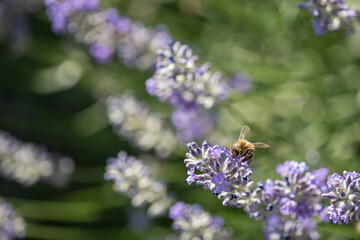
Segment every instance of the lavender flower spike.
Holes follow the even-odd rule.
[[[246,163],[242,163],[240,158],[232,158],[230,153],[226,148],[222,149],[218,146],[210,147],[205,140],[201,148],[194,142],[187,145],[189,149],[189,153],[187,153],[184,162],[187,168],[189,168],[187,181],[189,185],[193,182],[197,182],[197,185],[202,185],[204,189],[210,189],[221,200],[224,206],[229,206],[233,208],[237,208],[244,207],[245,211],[253,218],[261,218],[264,214],[263,210],[258,207],[263,202],[268,205],[267,197],[264,192],[262,184],[254,189],[254,183],[252,180],[252,176],[253,172],[247,167]],[[201,172],[201,174],[195,172],[195,170]],[[266,205],[264,209],[266,212]]]
[[[169,100],[172,105],[179,107],[183,107],[192,108],[198,106],[208,109],[212,108],[216,101],[227,98],[228,86],[220,73],[212,73],[210,70],[210,64],[208,63],[198,67],[197,63],[198,57],[194,55],[192,50],[188,45],[183,45],[178,42],[174,42],[157,51],[158,57],[156,67],[156,71],[152,77],[146,81],[147,90],[150,94],[158,97],[160,101]]]
[[[13,206],[9,203],[6,202],[0,198],[0,239],[3,240],[9,240],[13,239],[24,238],[25,236],[25,222],[22,216],[15,212]]]
[[[352,33],[354,30],[357,19],[356,19],[358,14],[356,10],[352,10],[345,4],[345,0],[303,0],[303,3],[299,3],[297,7],[307,10],[311,15],[315,17],[313,21],[313,27],[316,35],[321,35],[325,34],[326,30],[333,31],[343,29],[347,30],[348,33]]]
[[[276,215],[272,215],[269,219],[266,224],[265,233],[265,238],[271,240],[295,239],[298,240],[309,240],[307,239],[315,240],[319,238],[319,234],[316,231],[316,223],[310,219],[302,220],[304,219],[295,220],[291,220],[287,218]]]
[[[342,176],[336,173],[331,176],[327,182],[328,187],[330,191],[326,193],[322,194],[322,197],[330,200],[330,207],[329,205],[328,210],[329,217],[332,221],[334,223],[341,225],[342,221],[347,224],[349,221],[360,220],[360,174],[356,172],[350,172],[344,171]]]
[[[125,65],[138,68],[143,70],[153,66],[156,56],[155,51],[172,38],[163,28],[151,29],[144,26],[140,23],[136,23],[125,17],[120,16],[116,9],[100,10],[100,0],[46,0],[47,12],[48,18],[52,21],[54,33],[66,33],[74,35],[75,40],[88,46],[90,53],[98,63],[104,63],[110,61],[114,54],[118,53],[118,55]]]
[[[67,157],[63,157],[55,154],[49,153],[44,146],[23,142],[19,140],[7,133],[0,130],[0,174],[4,177],[10,180],[14,180],[25,186],[29,186],[34,184],[39,180],[50,183],[50,184],[61,187],[68,183],[71,174],[74,169],[74,163],[72,159]]]
[[[209,240],[216,240],[229,239],[231,235],[232,231],[230,228],[223,228],[223,219],[220,217],[212,217],[209,213],[204,211],[199,205],[189,205],[182,202],[178,202],[174,205],[170,209],[169,217],[173,220],[173,228],[181,233],[179,239],[184,240],[200,239]]]
[[[279,204],[279,210],[282,215],[288,215],[294,218],[308,218],[310,219],[314,216],[319,216],[323,208],[321,202],[321,194],[324,188],[322,187],[320,175],[318,170],[311,172],[305,172],[308,170],[308,166],[304,162],[290,161],[286,161],[285,163],[278,166],[276,170],[281,175],[283,179],[274,181],[272,193],[274,198]],[[325,178],[323,177],[322,181],[325,182]]]
[[[171,130],[166,127],[164,119],[159,115],[151,113],[144,103],[138,101],[130,92],[124,94],[121,96],[112,96],[107,101],[107,110],[109,121],[113,127],[115,132],[121,137],[127,139],[133,145],[143,150],[155,149],[156,153],[160,156],[165,157],[169,155],[176,144],[176,138]]]
[[[267,226],[265,230],[267,239],[318,239],[319,235],[316,231],[315,217],[319,217],[323,221],[324,211],[321,194],[329,190],[325,184],[328,169],[322,168],[312,171],[308,171],[308,167],[304,162],[288,161],[276,167],[276,171],[283,179],[274,181],[269,178],[265,184],[259,181],[255,187],[252,179],[253,171],[239,158],[232,158],[230,152],[225,148],[223,149],[218,146],[211,146],[205,141],[201,148],[194,142],[187,144],[189,151],[186,155],[184,162],[189,170],[187,181],[189,185],[195,182],[200,185],[205,189],[211,190],[221,200],[224,206],[229,206],[233,208],[243,208],[248,215],[252,218],[266,222]],[[354,172],[350,173],[345,172],[344,174],[347,181],[337,175],[333,178],[337,181],[342,181],[347,184],[348,188],[342,186],[344,193],[339,193],[340,198],[344,199],[345,193],[350,193],[348,189],[355,191],[355,185],[360,183],[360,174]],[[173,218],[179,217],[181,212],[185,209],[184,204],[178,203],[170,213]],[[359,194],[348,196],[348,199],[358,201]],[[353,205],[357,208],[360,204],[357,202]],[[334,193],[330,193],[329,196],[334,197]],[[328,181],[329,189],[335,189],[329,185]],[[337,210],[336,217],[340,214]]]
[[[114,183],[113,187],[116,192],[126,195],[131,198],[131,202],[134,207],[137,207],[145,205],[151,205],[148,210],[148,215],[152,217],[163,214],[169,207],[172,201],[168,196],[166,186],[161,183],[156,181],[152,175],[152,170],[141,161],[132,156],[128,156],[127,153],[122,151],[118,154],[117,158],[112,158],[108,159],[106,169],[104,176],[105,180],[113,180]]]

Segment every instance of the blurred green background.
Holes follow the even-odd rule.
[[[253,76],[254,86],[248,94],[233,94],[219,106],[218,144],[229,147],[237,138],[242,125],[247,124],[252,128],[252,136],[249,140],[262,141],[270,144],[271,148],[258,151],[253,166],[255,181],[278,177],[275,171],[277,165],[287,160],[305,161],[312,169],[322,166],[329,167],[331,173],[359,169],[360,139],[360,32],[348,37],[344,32],[335,32],[319,37],[314,35],[309,14],[296,8],[296,1],[226,0],[103,0],[102,8],[115,7],[133,20],[139,20],[150,26],[165,24],[174,38],[193,47],[201,62],[211,61],[214,70],[220,70],[225,76],[240,72]],[[112,94],[120,94],[127,89],[132,89],[140,100],[148,102],[152,111],[159,112],[169,120],[171,107],[148,95],[145,90],[145,80],[151,76],[151,71],[144,72],[134,69],[128,69],[118,61],[99,66],[89,57],[86,47],[76,44],[70,36],[56,36],[51,30],[51,24],[45,15],[45,8],[41,7],[39,11],[28,16],[30,27],[26,49],[20,52],[10,47],[12,41],[1,41],[0,48],[0,129],[7,131],[21,140],[44,144],[51,150],[70,156],[76,161],[76,167],[71,183],[67,188],[59,189],[40,183],[28,188],[4,179],[0,181],[0,195],[15,205],[27,220],[27,239],[163,239],[172,232],[170,220],[165,216],[151,220],[146,228],[140,230],[131,220],[135,214],[142,216],[146,210],[131,208],[129,199],[113,192],[111,183],[103,180],[106,159],[116,155],[121,149],[132,155],[139,156],[143,153],[117,137],[108,124],[103,99]],[[234,239],[263,239],[261,223],[250,219],[242,210],[235,210],[222,206],[220,201],[208,191],[194,185],[189,187],[186,183],[186,170],[183,161],[186,150],[185,144],[180,144],[177,150],[165,160],[159,160],[158,178],[168,184],[168,188],[182,201],[201,204],[205,210],[223,217],[226,225],[234,229]],[[323,239],[358,239],[352,223],[343,227],[331,224],[320,224],[318,230]],[[349,5],[360,10],[359,1],[350,1]]]

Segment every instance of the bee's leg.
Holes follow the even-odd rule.
[[[248,155],[249,150],[250,149],[247,150],[243,153],[241,155],[242,157],[246,156],[247,153]]]
[[[245,156],[247,157],[243,160],[246,161],[249,165],[251,163],[254,158],[254,153],[252,152],[250,152],[248,156]]]
[[[233,145],[230,149],[230,151],[232,158],[234,158],[238,156],[239,155],[239,151],[238,150],[237,151]]]

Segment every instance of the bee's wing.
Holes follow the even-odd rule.
[[[239,139],[244,139],[248,137],[250,137],[250,130],[249,126],[246,125],[242,127],[240,133]]]
[[[255,148],[267,148],[270,146],[268,144],[260,142],[256,142],[258,143],[251,143],[253,144]]]

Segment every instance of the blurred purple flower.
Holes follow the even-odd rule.
[[[251,89],[253,85],[253,81],[251,77],[247,75],[241,73],[237,73],[231,78],[231,82],[230,86],[238,91],[242,93],[248,93]]]
[[[22,142],[9,134],[0,130],[0,174],[7,179],[16,181],[25,186],[30,186],[39,181],[43,181],[58,187],[62,187],[67,184],[74,169],[74,161],[70,158],[61,156],[61,155],[48,152],[44,146],[26,142]]]
[[[215,124],[215,120],[213,116],[211,116],[208,112],[199,109],[189,108],[179,108],[172,113],[172,120],[171,118],[173,124],[177,130],[177,134],[180,140],[184,142],[199,138],[203,136],[213,128]]]
[[[107,112],[110,124],[112,125],[115,132],[119,137],[127,139],[132,145],[145,151],[153,148],[159,156],[164,157],[169,155],[176,144],[176,137],[172,131],[167,126],[164,118],[158,114],[154,113],[151,113],[146,104],[137,100],[132,93],[127,92],[120,96],[111,96],[107,101]]]
[[[219,217],[214,217],[212,221],[211,225],[215,226],[219,228],[223,227],[224,223],[224,222],[223,218]]]
[[[222,100],[226,98],[229,87],[219,72],[213,73],[210,70],[210,64],[206,63],[200,66],[197,66],[198,56],[194,55],[192,50],[188,45],[183,45],[179,42],[175,42],[164,46],[157,51],[158,57],[157,59],[156,70],[152,78],[148,79],[146,84],[149,94],[154,95],[161,101],[169,100],[171,104],[177,107],[187,108],[192,107],[201,107],[207,109],[212,108],[218,100]]]
[[[184,212],[186,208],[186,204],[183,202],[178,202],[170,208],[169,213],[169,217],[174,220],[179,218],[182,217]]]
[[[305,162],[302,162],[300,163],[296,161],[287,161],[283,164],[281,164],[277,166],[276,171],[279,175],[283,176],[287,176],[295,174],[303,174],[307,169],[308,171],[308,167]]]
[[[171,39],[171,38],[164,27],[159,27],[155,29],[147,28],[142,23],[133,22],[128,18],[120,16],[116,9],[100,10],[100,0],[46,0],[45,4],[47,7],[47,16],[52,21],[53,31],[60,34],[65,33],[74,35],[75,40],[86,45],[90,46],[90,53],[100,64],[109,61],[112,55],[116,52],[125,65],[142,69],[146,69],[154,65],[156,56],[155,51]]]
[[[173,228],[181,233],[179,239],[228,239],[231,235],[231,230],[223,227],[224,223],[222,217],[212,217],[209,213],[204,211],[201,206],[196,204],[192,205],[189,205],[182,202],[177,202],[174,206],[170,208],[170,218],[174,220],[173,223]]]
[[[328,187],[326,183],[328,174],[329,174],[329,169],[324,167],[317,169],[311,172],[310,174],[312,174],[313,178],[312,177],[312,182],[318,186],[321,191],[322,192],[326,192],[328,191]]]
[[[6,202],[2,199],[0,199],[0,239],[3,240],[7,240],[23,238],[25,237],[25,221],[22,216],[21,216],[17,213],[15,211],[13,207],[10,203]]]
[[[334,31],[342,29],[346,29],[347,33],[353,33],[357,19],[358,11],[352,10],[345,4],[345,0],[303,0],[303,3],[298,3],[298,7],[306,10],[314,17],[313,24],[314,31],[316,35],[321,35],[325,34],[327,30],[330,31]]]
[[[114,50],[110,47],[103,45],[98,44],[94,44],[90,46],[90,53],[95,59],[101,63],[103,63],[107,62],[111,59]]]
[[[107,161],[106,171],[103,178],[108,181],[114,181],[113,187],[116,192],[127,195],[131,199],[131,203],[134,207],[138,207],[146,205],[150,205],[147,212],[149,216],[154,217],[163,214],[169,207],[172,201],[168,195],[166,186],[162,183],[156,181],[153,176],[151,168],[147,166],[141,161],[132,156],[128,156],[126,152],[123,151],[118,153],[117,158],[109,158]]]
[[[291,220],[287,218],[276,215],[272,215],[267,221],[265,229],[265,238],[270,240],[277,239],[290,239],[305,240],[309,239],[314,240],[319,238],[319,234],[316,231],[316,224],[311,218],[309,219]]]

